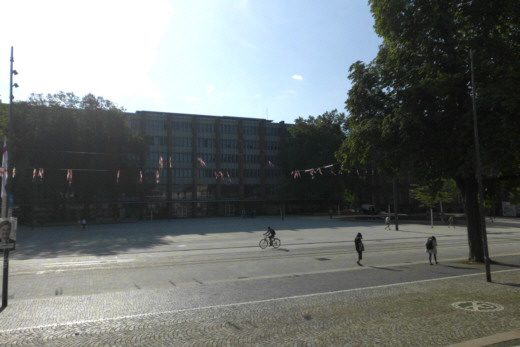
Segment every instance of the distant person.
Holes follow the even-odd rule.
[[[83,218],[81,221],[81,223],[82,229],[86,229],[87,227],[87,223],[86,219]]]
[[[432,260],[432,255],[434,256],[435,264],[438,264],[437,257],[436,258],[437,252],[437,242],[435,236],[432,236],[428,238],[426,244],[426,251],[429,255],[429,259],[430,265],[433,265]]]
[[[266,233],[264,233],[264,236],[268,236],[270,241],[270,246],[272,246],[273,242],[273,240],[276,234],[275,230],[268,226],[267,229]]]
[[[453,227],[455,229],[454,223],[454,219],[452,215],[448,218],[448,228]]]
[[[329,218],[332,219],[333,217],[333,210],[331,209],[329,209]]]
[[[388,215],[385,219],[385,221],[386,225],[385,230],[391,230],[390,223],[390,218]]]
[[[358,258],[357,263],[359,266],[362,266],[361,262],[362,258],[362,253],[364,250],[364,246],[362,240],[362,234],[360,233],[358,233],[354,241],[355,243],[355,248],[358,254]]]

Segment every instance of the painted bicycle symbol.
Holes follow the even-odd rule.
[[[502,305],[492,303],[477,301],[462,301],[460,302],[451,303],[453,307],[467,311],[478,312],[494,312],[501,311],[504,309]]]

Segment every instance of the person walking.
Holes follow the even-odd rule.
[[[432,260],[432,255],[434,256],[435,264],[438,264],[437,257],[436,258],[437,252],[437,242],[435,236],[432,236],[428,238],[426,244],[426,251],[429,255],[429,259],[430,265],[433,265]]]
[[[388,215],[385,219],[385,221],[386,225],[385,230],[391,230],[390,225],[390,218]]]
[[[364,246],[362,240],[362,234],[360,233],[358,233],[354,241],[355,243],[355,248],[358,254],[358,258],[357,263],[360,267],[361,266],[363,265],[359,262],[362,260],[362,253],[364,250]]]
[[[454,223],[454,219],[452,215],[448,218],[448,228],[453,227],[455,229]]]

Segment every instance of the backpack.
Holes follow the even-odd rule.
[[[426,245],[426,249],[430,250],[433,249],[433,239],[429,238],[427,241]]]

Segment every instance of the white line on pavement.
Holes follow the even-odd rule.
[[[386,288],[423,283],[459,278],[479,276],[486,275],[483,273],[475,273],[473,274],[468,274],[431,279],[405,282],[374,286],[341,290],[336,291],[316,293],[301,295],[268,299],[243,302],[199,307],[165,311],[159,312],[146,313],[107,318],[88,320],[81,320],[55,324],[42,325],[30,327],[26,327],[4,330],[0,330],[0,333],[28,330],[29,329],[41,329],[53,327],[77,325],[81,324],[101,322],[122,320],[127,319],[146,317],[186,312],[241,306],[287,300],[291,300],[321,296],[338,294],[368,290]],[[520,269],[512,269],[508,270],[493,271],[493,274],[512,272],[516,271],[520,271]]]

